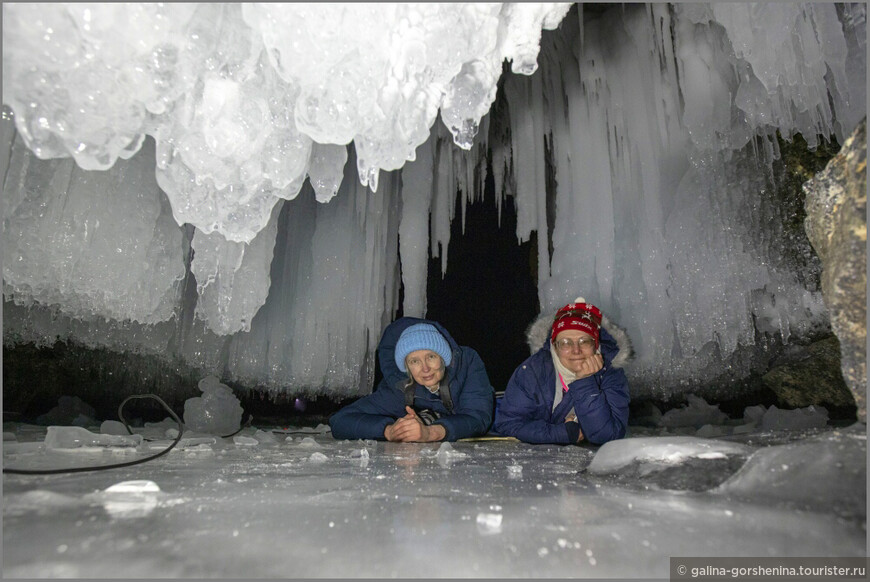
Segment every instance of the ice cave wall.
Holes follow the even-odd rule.
[[[405,284],[405,314],[425,314],[427,255],[446,259],[457,190],[466,201],[480,196],[489,161],[500,203],[517,204],[519,242],[537,233],[539,300],[546,311],[582,293],[631,334],[637,355],[628,371],[640,392],[668,394],[721,374],[746,374],[740,358],[766,334],[787,341],[829,324],[820,292],[801,279],[800,266],[784,247],[783,211],[769,200],[777,135],[842,141],[866,113],[866,34],[864,4],[719,4],[625,5],[589,9],[550,5],[461,7],[457,14],[387,5],[374,15],[343,4],[326,13],[295,6],[291,15],[257,5],[167,5],[163,14],[135,4],[131,21],[117,5],[46,10],[4,5],[4,101],[15,111],[2,119],[4,342],[49,344],[67,338],[89,346],[152,354],[262,390],[350,396],[370,390],[376,339],[397,308],[399,281]],[[504,58],[513,66],[502,78],[503,114],[487,116]],[[324,62],[296,53],[309,41],[325,51]],[[367,47],[372,59],[344,52],[337,45]],[[364,34],[389,25],[390,44]],[[138,20],[141,38],[118,23]],[[404,42],[422,29],[425,43]],[[274,33],[292,21],[294,34]],[[383,83],[373,71],[391,71]]]

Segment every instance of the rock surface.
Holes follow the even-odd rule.
[[[840,345],[836,337],[830,337],[806,346],[795,346],[763,376],[761,381],[777,395],[781,407],[790,408],[801,408],[813,405],[821,405],[834,408],[854,406],[854,398],[844,381],[841,369]]]
[[[866,253],[867,230],[866,225],[866,117],[845,143],[840,153],[830,161],[826,168],[805,184],[807,218],[805,224],[808,237],[823,263],[822,293],[831,318],[831,326],[840,341],[843,376],[855,399],[858,410],[858,419],[866,424],[866,286],[867,282]]]

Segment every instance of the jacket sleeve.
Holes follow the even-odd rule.
[[[376,391],[344,407],[329,418],[329,423],[334,439],[365,439],[386,440],[384,436],[384,429],[401,417],[405,416],[404,398],[400,391],[382,382]]]
[[[602,374],[576,380],[569,385],[569,397],[573,399],[575,411],[584,436],[590,443],[598,445],[625,437],[629,411],[629,396],[627,379],[622,368],[609,368]]]
[[[550,403],[546,397],[544,390],[554,390],[554,386],[541,386],[542,379],[535,373],[534,366],[527,361],[515,370],[508,383],[496,417],[494,427],[497,432],[506,436],[513,436],[524,442],[536,444],[548,443],[559,444],[568,444],[575,443],[579,436],[577,423],[554,423],[550,421],[551,416]]]
[[[475,350],[464,347],[462,351],[463,357],[467,362],[467,373],[462,380],[461,389],[451,390],[452,396],[455,391],[453,414],[444,416],[434,423],[443,425],[446,431],[445,441],[455,441],[459,439],[484,435],[488,430],[493,420],[494,396],[494,390],[489,380],[483,362]]]

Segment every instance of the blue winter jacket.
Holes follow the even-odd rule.
[[[603,327],[600,332],[600,346],[605,366],[592,376],[576,380],[568,385],[568,390],[557,407],[553,410],[557,377],[549,347],[549,338],[542,348],[523,362],[512,375],[497,410],[493,429],[499,434],[514,437],[528,443],[546,443],[565,444],[576,443],[581,429],[586,441],[599,445],[625,436],[627,426],[629,397],[627,379],[622,369],[612,367],[612,360],[620,350],[616,341]],[[564,421],[573,406],[579,423]]]
[[[395,347],[402,332],[409,326],[420,323],[428,323],[434,326],[446,339],[452,350],[452,361],[445,372],[453,405],[452,415],[448,412],[438,394],[433,394],[423,386],[415,384],[414,407],[433,409],[442,416],[433,423],[442,425],[446,431],[445,440],[450,441],[485,434],[492,423],[494,403],[494,390],[490,383],[483,363],[476,351],[469,347],[459,346],[442,325],[434,321],[408,317],[403,317],[390,324],[384,331],[378,346],[378,356],[382,373],[384,377],[374,392],[346,406],[330,417],[329,422],[334,439],[372,439],[385,440],[384,431],[385,427],[406,415],[403,387],[409,376],[400,371],[395,362],[394,355]]]

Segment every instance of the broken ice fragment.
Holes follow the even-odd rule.
[[[142,435],[113,435],[93,433],[81,427],[73,426],[49,426],[44,442],[47,450],[66,449],[101,446],[108,447],[138,447],[142,441]]]
[[[231,434],[239,429],[243,412],[239,399],[233,393],[232,389],[219,381],[216,376],[209,376],[200,380],[198,387],[204,394],[200,397],[196,397],[186,400],[184,404],[184,425],[191,430],[221,436]]]
[[[316,442],[314,438],[310,437],[304,437],[301,442],[297,446],[300,448],[314,449],[318,449],[323,448],[320,444]]]
[[[157,496],[161,489],[155,482],[148,480],[134,480],[116,483],[105,490],[100,497],[106,511],[114,518],[129,518],[144,517],[150,514],[158,505]]]
[[[487,535],[501,533],[502,529],[502,522],[503,516],[499,513],[478,513],[476,520],[478,532],[483,535]]]
[[[259,444],[259,442],[256,438],[241,435],[237,435],[233,437],[233,441],[236,445],[243,446],[255,446]]]
[[[111,420],[105,420],[100,426],[100,433],[108,435],[120,435],[125,436],[130,434],[126,427],[122,422]]]
[[[309,457],[308,461],[312,463],[321,463],[327,461],[328,457],[322,453],[316,452]]]
[[[805,408],[792,410],[782,410],[772,405],[767,411],[761,419],[761,428],[764,430],[800,430],[814,428],[822,428],[827,425],[828,417],[827,409],[821,406],[816,407],[811,405]]]

